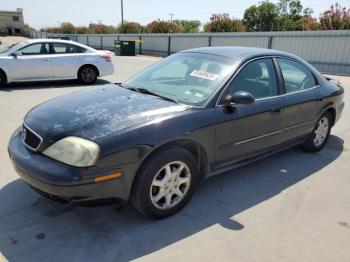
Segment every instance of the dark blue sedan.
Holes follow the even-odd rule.
[[[276,152],[299,144],[307,151],[313,152],[323,149],[332,128],[340,117],[343,109],[343,88],[337,83],[327,79],[305,61],[293,55],[275,50],[233,47],[214,47],[189,50],[177,53],[153,65],[122,84],[102,86],[56,98],[34,108],[26,115],[23,125],[14,132],[9,144],[9,153],[15,168],[24,181],[40,193],[50,198],[67,202],[76,202],[111,198],[131,201],[140,212],[150,217],[161,218],[174,214],[186,205],[199,183],[210,176],[235,168]]]

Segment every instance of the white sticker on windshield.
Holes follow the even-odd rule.
[[[199,71],[195,70],[189,75],[192,76],[197,77],[213,81],[217,79],[218,75],[217,74],[209,73],[211,72]]]

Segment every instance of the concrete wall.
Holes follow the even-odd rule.
[[[23,9],[18,8],[16,11],[1,11],[0,9],[0,28],[8,30],[8,34],[13,35],[19,35],[24,34],[25,30],[24,20],[23,13]],[[18,21],[15,21],[14,17],[18,17]]]
[[[313,31],[291,32],[263,32],[221,33],[174,34],[125,34],[103,35],[74,35],[54,34],[38,32],[30,32],[31,38],[62,37],[67,37],[72,40],[100,49],[104,49],[113,50],[114,40],[142,40],[136,43],[136,52],[139,54],[161,56],[166,56],[185,49],[209,46],[243,46],[269,48],[286,51],[297,55],[303,58],[312,64],[322,72],[326,73],[350,75],[350,30],[340,30],[338,31]]]

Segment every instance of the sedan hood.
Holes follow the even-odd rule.
[[[150,95],[138,93],[133,91],[110,84],[63,96],[44,103],[32,109],[25,118],[25,124],[40,135],[41,135],[46,142],[53,142],[67,136],[77,136],[91,140],[95,140],[101,137],[162,117],[186,110],[187,106],[181,105]]]

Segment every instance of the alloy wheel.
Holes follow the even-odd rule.
[[[322,117],[318,122],[314,131],[314,137],[313,141],[315,146],[318,147],[322,145],[325,141],[327,137],[329,129],[329,122],[327,117]]]
[[[95,80],[96,76],[95,70],[91,68],[88,67],[88,68],[83,69],[82,74],[82,78],[84,82],[89,83]]]
[[[189,168],[184,162],[178,161],[174,161],[163,166],[158,172],[154,178],[150,190],[150,195],[152,204],[159,209],[169,209],[175,206],[181,202],[186,195],[190,187],[191,181],[191,173]]]

